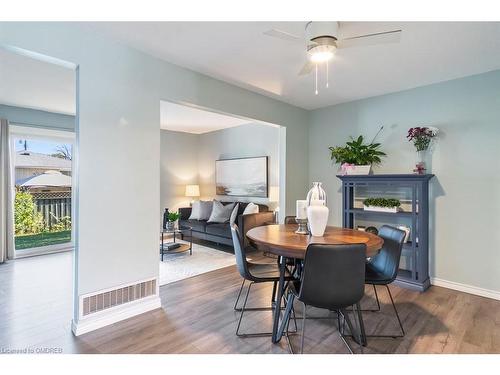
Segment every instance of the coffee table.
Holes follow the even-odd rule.
[[[188,251],[190,252],[190,255],[192,255],[192,227],[185,226],[181,226],[181,227],[173,229],[161,229],[161,243],[160,248],[161,260],[162,262],[165,254],[169,254],[180,253]],[[179,247],[169,250],[167,249],[165,241],[165,235],[172,235],[173,243],[177,243],[176,240],[180,235],[182,240],[185,234],[189,235],[190,239],[189,243],[181,243]]]

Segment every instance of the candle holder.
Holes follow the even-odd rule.
[[[301,234],[305,235],[309,234],[308,228],[307,225],[308,220],[306,219],[297,219],[297,218],[295,219],[298,225],[298,229],[294,232],[297,234]]]

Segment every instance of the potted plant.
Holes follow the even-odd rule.
[[[180,214],[177,212],[169,212],[167,218],[166,226],[166,230],[174,230],[175,226],[175,222],[180,218]]]
[[[364,210],[368,211],[387,212],[394,213],[398,211],[401,204],[398,199],[388,198],[368,198],[363,201]]]
[[[417,152],[417,156],[416,167],[413,171],[418,174],[423,174],[426,172],[426,168],[427,150],[429,149],[431,142],[437,135],[439,131],[436,127],[413,127],[408,130],[407,139],[414,144]]]
[[[342,174],[353,175],[365,175],[370,173],[372,165],[381,163],[381,157],[385,156],[386,154],[380,150],[380,143],[374,143],[375,138],[379,134],[383,127],[381,127],[379,131],[370,144],[363,144],[364,139],[361,134],[357,139],[350,138],[352,139],[343,146],[329,147],[331,158],[334,162],[341,165]]]

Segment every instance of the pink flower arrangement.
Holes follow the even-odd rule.
[[[432,139],[437,136],[438,132],[438,128],[428,127],[413,127],[408,130],[407,138],[411,143],[412,141],[418,152],[421,151],[427,150],[429,146]]]

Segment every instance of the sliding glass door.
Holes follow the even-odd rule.
[[[12,167],[14,176],[12,187],[14,194],[14,234],[16,258],[28,256],[69,250],[73,250],[72,229],[73,176],[73,133],[68,132],[18,126],[13,126],[12,137]]]

